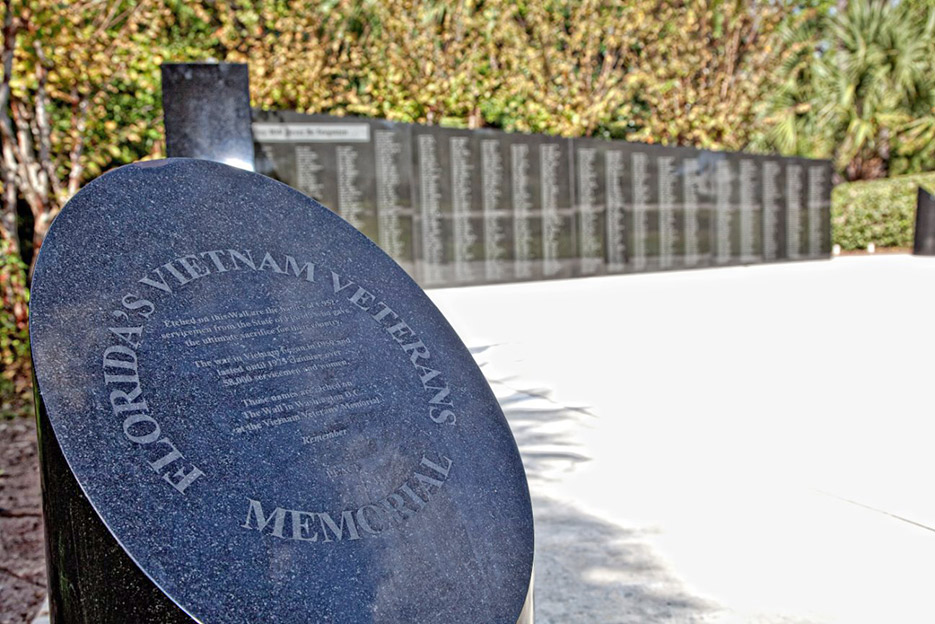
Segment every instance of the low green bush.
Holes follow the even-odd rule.
[[[832,239],[844,250],[865,249],[871,242],[877,247],[912,247],[918,186],[931,190],[935,187],[935,172],[929,172],[873,181],[846,183],[836,187],[832,196]]]

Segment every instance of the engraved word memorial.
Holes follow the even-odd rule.
[[[392,259],[336,214],[280,182],[214,162],[174,159],[125,166],[98,178],[73,198],[55,221],[38,258],[33,285],[31,337],[40,401],[40,434],[53,622],[270,622],[508,624],[531,622],[533,532],[530,501],[520,456],[500,408],[467,349],[423,292]]]

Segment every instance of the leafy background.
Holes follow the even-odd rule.
[[[847,250],[868,244],[909,246],[912,234],[912,201],[920,173],[935,169],[935,11],[930,0],[631,0],[614,2],[591,0],[496,0],[441,2],[434,0],[3,0],[0,90],[0,291],[3,307],[0,316],[0,412],[8,414],[28,410],[29,377],[26,334],[27,275],[50,224],[62,206],[84,183],[111,167],[164,154],[159,64],[211,60],[250,63],[252,105],[266,108],[380,117],[400,121],[611,138],[714,149],[758,151],[834,159],[838,180],[852,183],[835,191],[834,239]],[[905,175],[890,182],[862,182]]]

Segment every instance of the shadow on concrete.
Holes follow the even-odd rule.
[[[596,416],[587,409],[562,405],[547,388],[523,389],[521,381],[512,376],[499,379],[488,378],[509,423],[520,450],[530,485],[536,525],[536,624],[609,624],[671,622],[718,622],[724,612],[715,604],[692,595],[670,571],[648,541],[652,535],[643,530],[619,526],[588,514],[548,495],[550,486],[591,459],[575,433],[582,421]]]
[[[544,389],[518,390],[511,386],[508,380],[490,380],[492,386],[519,448],[529,481],[555,481],[564,473],[574,470],[576,466],[590,460],[583,446],[575,441],[573,432],[578,420],[577,410],[566,407],[553,400],[549,391]]]
[[[609,624],[671,622],[710,622],[720,619],[721,609],[715,604],[692,595],[666,567],[647,540],[649,536],[645,531],[623,528],[586,514],[571,506],[535,494],[533,500],[536,526],[536,624],[598,623]]]

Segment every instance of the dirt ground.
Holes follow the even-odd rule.
[[[35,423],[32,418],[18,418],[11,420],[0,420],[0,624],[27,624],[38,610],[45,594],[46,580]]]

